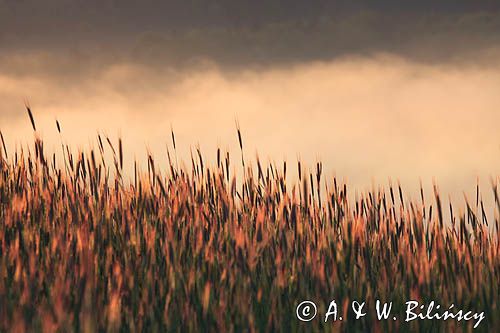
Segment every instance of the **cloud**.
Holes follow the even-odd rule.
[[[280,161],[284,158],[293,164],[299,154],[307,165],[312,165],[318,158],[325,163],[325,172],[330,176],[334,171],[359,188],[369,187],[372,179],[381,184],[391,177],[416,188],[420,177],[429,183],[435,177],[447,193],[473,188],[477,176],[486,181],[496,173],[500,164],[500,138],[497,126],[500,122],[498,88],[500,84],[500,66],[466,66],[423,64],[387,54],[369,58],[355,57],[332,61],[317,61],[277,68],[247,69],[227,72],[215,66],[198,70],[154,71],[150,67],[132,63],[114,64],[95,72],[84,80],[63,85],[59,79],[41,76],[0,75],[2,102],[0,109],[0,122],[9,146],[29,141],[31,131],[22,103],[24,96],[29,98],[40,130],[49,147],[57,149],[59,140],[54,123],[55,117],[61,121],[64,140],[82,148],[95,141],[95,134],[101,130],[116,139],[120,132],[127,147],[127,160],[145,155],[146,146],[164,163],[171,124],[176,131],[180,157],[189,162],[189,148],[199,143],[209,159],[215,156],[216,147],[228,148],[236,155],[238,151],[234,124],[237,117],[243,129],[246,154],[250,159],[257,150],[262,158]]]
[[[493,1],[472,2],[468,1],[410,1],[403,6],[396,1],[333,2],[287,1],[253,2],[223,1],[212,2],[200,1],[139,2],[129,1],[70,1],[66,0],[38,1],[4,1],[0,7],[0,52],[6,57],[23,53],[43,52],[59,58],[70,58],[79,55],[105,61],[112,59],[121,59],[153,65],[190,66],[201,61],[209,61],[225,67],[271,66],[312,61],[325,61],[349,55],[363,56],[380,53],[391,53],[420,62],[443,62],[461,60],[474,61],[478,55],[490,54],[500,46],[500,6]]]

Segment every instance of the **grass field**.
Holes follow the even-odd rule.
[[[349,188],[336,180],[323,178],[321,162],[308,171],[304,165],[263,165],[258,161],[245,165],[244,155],[233,156],[218,150],[216,164],[207,166],[200,151],[195,152],[190,168],[179,168],[175,155],[175,139],[173,131],[169,165],[160,165],[149,155],[144,173],[136,164],[134,175],[124,176],[123,144],[100,136],[95,149],[77,152],[62,144],[64,159],[46,152],[31,115],[36,140],[30,150],[9,151],[2,139],[0,163],[0,331],[90,332],[97,331],[284,331],[387,331],[471,331],[474,322],[438,321],[378,321],[372,311],[359,321],[348,314],[350,301],[357,299],[393,301],[395,309],[401,310],[406,300],[434,301],[447,305],[453,303],[462,308],[484,311],[486,318],[475,331],[493,331],[500,326],[499,314],[500,248],[498,235],[499,219],[487,220],[480,196],[458,207],[444,206],[436,189],[433,202],[425,202],[423,191],[421,199],[409,202],[399,186],[358,194],[356,199],[348,199]],[[327,323],[320,317],[310,322],[299,322],[296,316],[296,305],[303,300],[317,300],[319,313],[324,313],[331,299],[336,299],[345,320]],[[498,188],[493,181],[496,211],[500,209]],[[286,179],[290,168],[298,170],[298,179]],[[245,174],[240,181],[234,177],[235,167]],[[106,152],[113,156],[111,164],[104,156]]]

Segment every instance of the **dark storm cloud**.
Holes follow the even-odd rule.
[[[377,53],[394,53],[413,60],[435,62],[466,59],[488,56],[500,46],[500,15],[498,1],[467,1],[463,0],[445,1],[368,1],[283,1],[240,1],[228,0],[208,1],[194,0],[188,1],[72,0],[0,0],[0,55],[4,68],[21,68],[4,64],[12,59],[12,54],[21,55],[36,54],[37,61],[45,71],[52,66],[55,71],[68,72],[64,65],[74,68],[75,61],[87,70],[106,63],[123,60],[155,65],[164,64],[172,66],[189,65],[207,60],[222,66],[278,65],[315,60],[329,60],[340,56],[353,55],[365,56]],[[35,63],[29,70],[36,70]],[[48,62],[42,64],[44,56]]]

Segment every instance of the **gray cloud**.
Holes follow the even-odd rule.
[[[5,119],[13,116],[22,104],[22,99],[41,93],[35,89],[49,92],[48,87],[58,87],[77,95],[79,91],[86,91],[112,69],[124,65],[142,69],[133,76],[133,82],[112,81],[110,88],[121,94],[129,94],[130,90],[163,91],[197,71],[216,69],[229,76],[248,70],[261,71],[276,68],[284,69],[305,63],[356,58],[375,58],[382,54],[390,54],[415,62],[441,66],[497,68],[500,51],[500,13],[493,2],[451,1],[430,5],[431,1],[408,1],[404,7],[388,0],[367,5],[357,1],[318,2],[287,1],[256,2],[214,1],[175,1],[159,2],[150,0],[138,3],[130,1],[62,0],[37,1],[31,0],[0,0],[0,77],[16,80],[15,87],[25,87],[23,91],[10,92],[6,82],[0,88],[0,117]],[[52,95],[47,102],[65,97]]]
[[[379,53],[391,53],[422,62],[439,62],[463,60],[474,61],[478,54],[487,56],[500,45],[500,5],[495,1],[341,1],[213,1],[140,1],[52,0],[46,1],[24,0],[2,0],[0,4],[0,53],[9,59],[13,55],[37,52],[48,54],[47,58],[61,57],[62,65],[75,59],[82,62],[82,66],[123,60],[155,65],[188,66],[205,61],[228,67],[282,65],[313,60],[327,60],[353,54],[363,56]]]

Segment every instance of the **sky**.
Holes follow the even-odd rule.
[[[164,162],[172,126],[176,132],[181,158],[189,162],[189,149],[199,145],[208,157],[214,157],[217,145],[238,154],[235,126],[236,119],[242,128],[246,156],[251,159],[258,153],[262,160],[296,162],[298,157],[311,166],[318,160],[323,161],[327,176],[336,175],[360,190],[370,189],[373,184],[387,185],[389,179],[402,181],[410,194],[416,193],[420,179],[430,190],[433,179],[455,200],[460,200],[465,191],[469,196],[479,178],[487,197],[490,193],[489,181],[500,174],[500,22],[500,4],[496,1],[296,1],[216,1],[46,0],[0,0],[0,127],[11,150],[33,140],[23,101],[28,100],[34,112],[38,127],[48,146],[58,150],[60,139],[55,127],[55,118],[62,122],[63,140],[83,149],[95,144],[97,132],[106,133],[112,138],[124,137],[128,164],[135,158],[143,160],[148,149]]]

